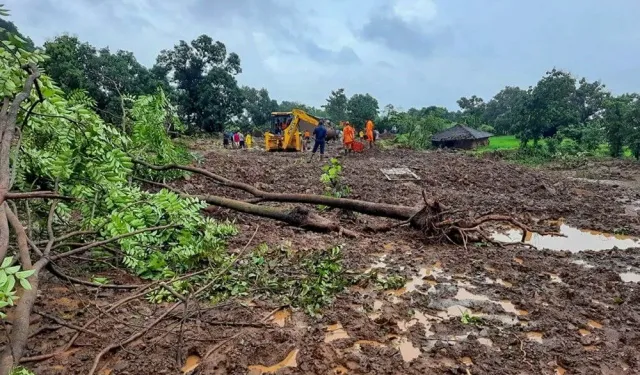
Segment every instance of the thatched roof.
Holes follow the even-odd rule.
[[[458,124],[441,132],[437,133],[432,136],[432,141],[438,142],[442,141],[463,140],[471,140],[484,139],[493,136],[493,134],[486,132],[474,129],[467,126],[460,124]]]

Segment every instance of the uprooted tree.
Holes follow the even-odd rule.
[[[49,272],[65,281],[101,288],[136,289],[136,293],[114,304],[104,314],[134,299],[146,296],[152,301],[176,301],[145,328],[123,340],[106,345],[95,359],[90,373],[95,373],[103,356],[136,340],[181,305],[186,313],[189,299],[206,298],[219,301],[213,289],[240,256],[226,252],[225,239],[238,232],[233,224],[216,220],[205,214],[210,205],[277,220],[309,230],[338,232],[348,236],[358,236],[355,231],[323,217],[308,207],[320,205],[399,220],[394,226],[407,224],[421,231],[427,239],[465,244],[469,241],[488,240],[479,227],[487,221],[507,221],[525,230],[525,226],[508,217],[490,215],[471,219],[426,198],[424,207],[410,207],[317,195],[273,193],[188,165],[192,158],[185,148],[173,142],[167,135],[168,129],[179,130],[181,126],[173,108],[160,89],[154,96],[122,97],[126,127],[107,124],[93,110],[95,103],[80,91],[67,96],[38,66],[47,57],[37,50],[30,53],[23,48],[25,41],[15,35],[0,45],[0,94],[2,98],[0,113],[0,313],[13,308],[12,319],[3,317],[7,339],[0,355],[0,375],[10,374],[19,363],[50,358],[72,346],[80,332],[86,332],[97,317],[86,323],[68,344],[54,352],[30,358],[24,356],[31,316],[42,273]],[[129,271],[152,282],[142,285],[112,285],[70,277],[61,265],[67,257],[98,250],[116,253]],[[213,194],[194,195],[176,190],[162,181],[179,178],[188,173],[198,173],[221,185],[241,190],[253,197],[244,201]],[[285,209],[265,202],[302,204],[292,209]],[[162,185],[158,192],[143,189],[150,184]],[[193,280],[192,285],[181,287],[177,280]]]

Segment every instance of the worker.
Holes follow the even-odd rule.
[[[355,129],[349,124],[348,120],[345,124],[343,131],[343,143],[345,151],[345,154],[351,152],[355,136]]]
[[[240,149],[244,149],[245,147],[245,136],[241,133],[239,133],[239,147]]]
[[[308,161],[310,163],[314,155],[320,148],[320,159],[322,160],[324,159],[325,143],[326,139],[327,131],[322,120],[320,120],[317,127],[314,129],[313,134],[315,140],[312,152]]]
[[[231,137],[229,133],[230,132],[223,132],[223,146],[225,149],[229,147],[229,145]]]
[[[238,148],[240,143],[240,138],[239,133],[237,130],[233,135],[233,144],[234,148]]]
[[[370,148],[372,148],[375,141],[374,134],[374,126],[373,121],[369,119],[366,123],[366,136],[367,140],[369,143]]]
[[[252,145],[252,137],[250,133],[248,133],[245,138],[245,141],[247,149],[251,149]]]
[[[363,130],[362,129],[359,133],[359,137],[360,139],[364,139],[364,137],[365,135]]]
[[[304,132],[303,141],[303,151],[305,151],[309,148],[309,144],[311,135],[308,129]]]

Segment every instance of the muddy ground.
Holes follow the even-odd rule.
[[[591,164],[592,172],[536,169],[449,152],[420,152],[404,150],[369,150],[343,159],[345,181],[352,189],[351,198],[416,206],[422,202],[421,191],[455,208],[479,215],[491,212],[511,215],[526,223],[560,219],[567,227],[591,230],[569,251],[540,250],[526,246],[498,247],[491,245],[464,247],[444,244],[429,244],[408,227],[380,234],[365,234],[364,227],[392,221],[360,215],[343,225],[362,234],[358,239],[341,238],[334,234],[310,233],[272,221],[221,209],[213,213],[216,218],[236,220],[242,232],[230,242],[230,252],[242,249],[259,226],[252,244],[265,243],[271,246],[287,246],[301,253],[343,244],[345,267],[360,273],[377,266],[379,273],[401,273],[410,281],[402,290],[381,290],[370,287],[349,287],[318,317],[311,317],[299,310],[284,308],[262,325],[258,324],[279,306],[269,299],[245,298],[207,307],[184,324],[183,343],[179,344],[180,312],[137,341],[104,358],[98,374],[256,374],[276,371],[283,374],[640,374],[640,288],[635,280],[640,269],[639,249],[588,251],[590,235],[604,237],[595,231],[619,234],[606,239],[632,241],[640,232],[640,222],[636,208],[640,192],[634,185],[597,183],[588,179],[629,180],[628,176],[640,175],[637,163],[607,165]],[[306,163],[307,154],[267,154],[258,150],[222,150],[204,142],[197,146],[204,155],[202,166],[230,178],[245,181],[268,191],[322,193],[320,161]],[[82,333],[72,349],[49,360],[24,364],[39,374],[86,374],[96,354],[107,344],[127,337],[161,314],[168,305],[152,305],[140,300],[121,308],[92,328],[99,336]],[[100,291],[47,278],[35,307],[80,326],[99,311],[128,293],[121,291]],[[31,339],[26,356],[49,353],[66,344],[75,332],[46,318],[35,321],[32,329],[38,334]],[[212,193],[247,199],[247,194],[223,188],[196,175],[175,185],[192,193]],[[412,169],[421,179],[417,181],[388,181],[378,169],[404,166]],[[121,283],[140,283],[136,278],[114,270],[99,273]],[[218,351],[200,363],[208,349],[218,345]],[[340,212],[330,211],[322,214],[339,221]]]

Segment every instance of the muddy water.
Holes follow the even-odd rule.
[[[289,309],[282,309],[273,314],[271,321],[277,325],[281,327],[284,327],[288,318],[291,316],[291,310]]]
[[[640,283],[640,273],[626,272],[624,273],[620,273],[620,278],[625,282],[631,282]]]
[[[438,284],[432,280],[425,280],[426,277],[430,276],[437,277],[443,273],[442,266],[440,262],[436,262],[435,264],[429,267],[424,267],[420,269],[418,275],[412,277],[412,279],[405,284],[403,288],[398,289],[390,291],[389,293],[397,296],[414,291],[418,291],[418,287],[426,283],[432,287]]]
[[[536,331],[526,332],[526,336],[528,340],[533,341],[538,343],[542,343],[543,341],[543,333],[541,332]]]
[[[402,338],[398,339],[396,344],[401,354],[402,358],[405,362],[410,362],[419,357],[421,353],[420,349],[414,345],[410,340],[405,337],[400,337]]]
[[[194,370],[199,364],[201,360],[200,356],[195,355],[191,355],[187,357],[187,358],[184,365],[181,369],[181,371],[185,374],[186,374]]]
[[[596,231],[580,229],[561,223],[559,229],[560,234],[565,236],[542,235],[530,232],[525,235],[525,243],[529,244],[538,249],[563,250],[574,252],[578,252],[588,250],[607,250],[616,247],[620,249],[624,249],[636,247],[640,247],[640,239],[628,236],[611,234]],[[512,229],[504,233],[496,232],[492,234],[493,240],[504,242],[520,242],[523,232],[517,229]]]
[[[270,366],[258,365],[254,365],[248,366],[249,374],[252,375],[271,374],[275,373],[284,368],[289,367],[297,367],[297,359],[298,349],[294,349],[288,354],[284,360],[274,365]]]
[[[329,343],[336,340],[342,339],[346,339],[350,337],[339,321],[338,323],[331,325],[326,328],[327,334],[326,332],[324,342]]]

